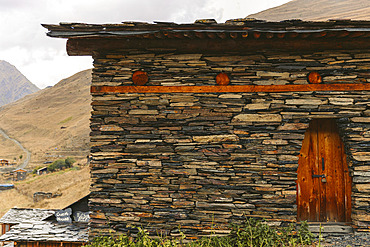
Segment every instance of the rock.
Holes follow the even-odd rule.
[[[237,142],[239,139],[237,135],[212,135],[208,136],[195,136],[193,137],[193,141],[201,143],[213,143],[230,142]]]
[[[288,143],[288,141],[280,139],[273,139],[271,140],[263,140],[263,142],[262,143],[266,145],[287,145]]]
[[[286,102],[287,105],[322,105],[327,103],[327,100],[323,100],[317,99],[311,98],[313,99],[287,99]]]
[[[277,72],[261,71],[257,71],[257,76],[260,77],[276,77],[285,78],[289,78],[290,74],[291,73],[285,72]]]
[[[351,118],[351,121],[355,122],[366,123],[370,123],[370,117],[353,117],[355,118]]]
[[[131,115],[157,115],[158,113],[158,111],[156,110],[144,110],[138,109],[136,110],[130,110],[129,113]]]
[[[115,125],[102,125],[99,130],[102,131],[123,131],[123,128],[120,127]]]
[[[248,110],[258,110],[269,109],[271,104],[269,103],[256,103],[254,104],[247,104],[246,107]]]
[[[277,114],[241,114],[236,116],[235,116],[232,121],[235,122],[281,122],[282,120],[282,119],[281,115]]]
[[[329,103],[335,105],[352,105],[354,101],[353,99],[349,98],[329,98]]]

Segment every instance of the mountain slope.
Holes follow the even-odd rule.
[[[21,142],[24,147],[32,152],[31,167],[42,165],[43,162],[50,161],[69,156],[80,158],[86,157],[89,152],[89,121],[91,109],[90,105],[91,99],[90,92],[91,70],[85,70],[61,81],[53,87],[47,88],[25,97],[15,102],[2,107],[0,110],[0,128],[4,130],[9,136]],[[18,149],[7,142],[3,143],[0,138],[0,159],[4,158],[12,160],[22,155]]]
[[[49,174],[46,174],[15,183],[15,189],[4,191],[0,191],[0,217],[6,213],[11,207],[26,208],[38,208],[61,209],[71,204],[85,196],[89,193],[90,178],[89,169],[86,165],[79,170],[71,170],[71,169]],[[59,194],[60,196],[54,198],[46,199],[36,202],[33,201],[33,194],[37,192],[45,192],[54,194]]]
[[[13,102],[27,95],[38,91],[40,89],[33,84],[23,75],[12,65],[6,61],[0,60],[0,106]]]
[[[293,0],[283,5],[273,8],[254,14],[248,16],[248,18],[253,18],[271,21],[279,21],[293,19],[299,19],[309,21],[325,21],[331,19],[341,19],[364,20],[370,20],[370,0]]]

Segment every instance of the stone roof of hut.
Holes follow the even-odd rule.
[[[38,242],[40,241],[63,242],[88,242],[88,229],[86,224],[82,225],[70,224],[62,224],[54,222],[44,221],[34,221],[27,223],[21,223],[11,227],[11,230],[6,233],[0,237],[0,241]]]
[[[12,208],[0,219],[0,223],[15,224],[10,230],[0,237],[0,241],[36,242],[44,241],[59,242],[88,242],[88,228],[87,223],[81,222],[75,222],[67,224],[56,221],[55,214],[58,210],[42,209]],[[89,194],[65,208],[72,208],[77,211],[81,210],[84,211],[88,211],[87,201]]]
[[[11,224],[15,224],[28,222],[32,222],[41,221],[51,216],[55,213],[56,210],[45,209],[41,209],[19,208],[12,208],[0,219],[0,223]]]

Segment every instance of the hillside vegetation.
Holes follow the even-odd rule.
[[[364,20],[370,20],[370,0],[293,0],[283,5],[250,15],[247,17],[271,21],[279,21],[293,19],[299,19],[309,21],[325,21],[331,19],[341,19]]]

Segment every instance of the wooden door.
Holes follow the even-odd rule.
[[[297,174],[297,220],[301,221],[305,220],[313,222],[351,222],[351,179],[349,175],[343,143],[339,135],[337,126],[334,119],[315,119],[310,122],[309,128],[306,131],[299,158],[299,164]]]

